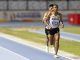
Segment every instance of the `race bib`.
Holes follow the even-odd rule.
[[[51,20],[50,23],[51,27],[55,28],[59,26],[59,20]]]
[[[59,23],[60,19],[58,15],[56,16],[53,15],[51,16],[49,22],[50,20],[50,25],[52,28],[56,28],[60,26],[59,25],[60,21]]]

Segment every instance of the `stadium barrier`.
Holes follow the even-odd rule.
[[[0,22],[8,22],[6,21],[11,22],[33,22],[42,20],[41,17],[41,13],[37,11],[9,11],[3,12],[5,11],[1,12],[0,13]]]
[[[0,22],[37,22],[35,21],[39,22],[42,21],[43,16],[45,12],[46,11],[0,11]],[[69,20],[70,14],[77,13],[75,12],[80,13],[80,11],[60,11],[61,14],[62,12],[63,17],[63,21],[67,22],[71,22],[72,25],[72,23],[70,19]],[[78,17],[78,25],[80,21],[79,19],[80,17]],[[76,24],[76,23],[75,22],[75,24]]]

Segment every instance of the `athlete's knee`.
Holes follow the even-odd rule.
[[[59,40],[55,40],[55,43],[59,43]]]

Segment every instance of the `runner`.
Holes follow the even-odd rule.
[[[49,6],[49,10],[46,12],[45,13],[43,19],[43,21],[45,25],[45,31],[47,42],[46,40],[47,45],[47,49],[49,53],[49,25],[48,27],[50,17],[48,16],[51,14],[51,10],[53,6],[53,4],[50,4]]]
[[[53,45],[54,47],[55,55],[53,56],[58,57],[57,52],[58,54],[59,45],[60,33],[59,28],[60,24],[63,28],[64,26],[62,19],[62,14],[58,12],[58,5],[54,4],[53,3],[53,7],[50,12],[47,18],[45,19],[47,20],[48,18],[49,23],[47,23],[47,21],[45,21],[46,25],[47,25],[49,30],[50,37],[49,41],[50,39],[50,45]]]

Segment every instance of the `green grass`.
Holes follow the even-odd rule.
[[[9,28],[0,28],[0,31],[8,34],[14,35],[18,37],[20,37],[27,40],[34,41],[32,42],[44,43],[43,40],[44,42],[45,36],[35,33],[28,32],[27,30],[22,30],[24,31],[20,30],[14,30],[13,28],[13,31],[11,27],[11,29]],[[35,39],[35,37],[36,37],[36,38]]]
[[[76,55],[79,55],[80,57],[80,42],[70,41],[71,40],[60,39],[60,50],[66,51]]]
[[[80,26],[66,26],[68,27],[64,27],[63,30],[66,32],[75,33],[76,34],[80,34]]]
[[[9,34],[14,35],[18,37],[22,38],[26,40],[32,41],[37,43],[42,44],[44,45],[45,43],[45,36],[40,34],[29,32],[26,30],[29,28],[23,29],[25,30],[19,29],[21,30],[17,29],[19,30],[15,30],[12,28],[0,28],[0,32],[3,32]],[[60,50],[62,50],[76,55],[80,56],[80,42],[70,41],[71,40],[60,39]]]

